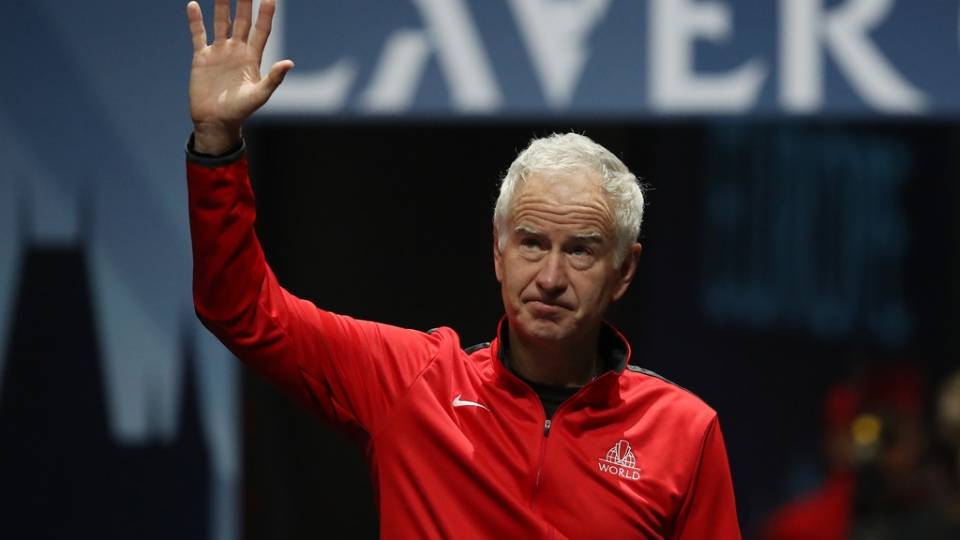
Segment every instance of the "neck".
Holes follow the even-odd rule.
[[[548,342],[527,338],[514,331],[513,327],[509,325],[510,355],[510,365],[521,377],[536,383],[553,386],[576,387],[585,385],[599,374],[599,365],[597,352],[599,328],[580,340],[560,342]]]

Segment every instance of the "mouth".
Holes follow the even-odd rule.
[[[535,317],[550,318],[558,316],[572,309],[564,304],[546,302],[539,300],[529,300],[525,302],[529,310]]]

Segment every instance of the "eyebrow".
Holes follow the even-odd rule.
[[[574,238],[578,240],[583,241],[590,243],[603,243],[604,238],[603,235],[597,232],[590,232],[574,235]]]
[[[538,236],[543,234],[539,231],[523,225],[519,225],[513,229],[514,234],[527,235]]]
[[[573,235],[573,239],[594,244],[598,244],[603,243],[604,239],[603,235],[600,233],[595,231],[591,231]],[[513,229],[514,234],[536,236],[542,236],[543,233],[528,226],[523,225],[519,225]]]

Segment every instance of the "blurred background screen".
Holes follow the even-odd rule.
[[[649,188],[638,277],[609,317],[634,344],[634,363],[658,372],[700,396],[718,411],[727,445],[744,537],[762,539],[954,539],[960,519],[960,370],[958,234],[960,230],[960,47],[957,3],[897,0],[648,0],[551,0],[362,2],[281,2],[264,63],[289,56],[298,66],[245,131],[258,207],[257,230],[274,271],[289,290],[335,312],[420,329],[451,325],[466,345],[490,340],[503,310],[491,258],[491,216],[499,177],[532,137],[571,130],[586,134],[621,157]],[[196,320],[192,306],[183,145],[191,129],[186,99],[191,47],[180,2],[137,4],[112,0],[89,4],[11,1],[2,8],[8,28],[0,54],[10,76],[0,100],[0,538],[376,538],[379,526],[363,453],[244,370]],[[213,2],[201,2],[209,23]]]

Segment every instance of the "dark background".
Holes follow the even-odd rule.
[[[948,123],[687,122],[666,123],[425,122],[257,124],[247,135],[259,213],[258,231],[271,264],[285,287],[329,310],[413,328],[454,327],[466,344],[490,340],[503,307],[492,270],[490,221],[499,177],[532,137],[570,129],[587,134],[616,153],[648,186],[641,264],[630,292],[609,314],[635,347],[633,363],[655,370],[697,394],[718,411],[729,451],[742,527],[749,534],[775,506],[815,485],[822,475],[819,450],[822,399],[829,385],[865,366],[896,362],[916,367],[931,394],[944,374],[957,366],[956,319],[958,301],[956,277],[957,129]],[[359,450],[285,400],[274,389],[246,374],[244,380],[244,528],[247,538],[376,537],[377,525],[368,472]]]
[[[780,56],[783,33],[795,20],[780,21],[783,3],[736,0],[689,4],[729,12],[730,34],[722,40],[691,34],[695,77],[727,76],[754,59],[768,69],[757,98],[735,112],[712,96],[676,111],[652,100],[650,89],[666,80],[651,68],[663,49],[651,42],[654,2],[614,1],[582,43],[587,57],[569,103],[549,104],[546,81],[522,24],[506,3],[468,0],[467,26],[476,31],[503,98],[478,122],[455,95],[450,72],[434,50],[411,78],[416,96],[393,112],[371,112],[365,101],[396,32],[432,32],[423,2],[281,2],[272,40],[298,67],[270,102],[289,111],[258,114],[263,123],[248,130],[263,213],[260,225],[272,262],[286,285],[324,307],[421,328],[447,323],[462,332],[465,343],[489,339],[501,310],[490,266],[489,216],[496,179],[533,134],[581,128],[619,153],[652,184],[640,277],[612,316],[637,346],[639,363],[665,373],[718,408],[727,440],[743,525],[751,531],[773,507],[819,481],[820,398],[838,376],[881,362],[904,361],[924,373],[929,395],[943,373],[957,366],[957,129],[960,111],[956,3],[895,1],[864,37],[897,74],[924,95],[926,104],[895,112],[866,95],[826,42],[821,42],[823,102],[799,114],[782,102],[781,75],[792,66]],[[15,0],[3,4],[5,80],[0,97],[0,538],[241,538],[306,538],[371,537],[376,527],[360,453],[255,381],[246,380],[241,412],[238,363],[197,321],[190,298],[191,256],[182,147],[191,129],[186,97],[191,51],[182,2]],[[341,104],[292,103],[290,89],[342,61],[353,62],[358,74]],[[830,0],[823,7],[831,12],[852,2]],[[212,0],[200,0],[211,29]],[[572,59],[567,49],[556,49],[553,60]],[[424,114],[445,122],[412,122]],[[708,115],[683,120],[690,109]],[[599,114],[606,122],[577,123]]]

